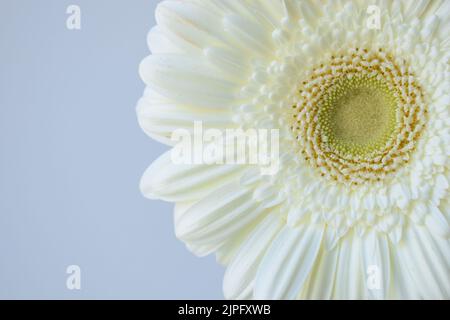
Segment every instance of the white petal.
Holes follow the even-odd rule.
[[[245,228],[252,224],[255,224],[262,216],[264,212],[258,204],[252,200],[252,191],[241,187],[238,183],[231,183],[217,190],[195,204],[179,218],[175,227],[177,236],[185,242],[207,246],[211,252],[216,250],[228,240],[236,236]]]
[[[446,219],[449,224],[450,222],[450,199],[442,199],[439,205],[439,209]]]
[[[447,275],[450,275],[450,266],[448,262],[443,262],[446,260],[439,259],[437,254],[433,251],[437,249],[433,246],[429,246],[430,242],[422,242],[425,238],[423,234],[427,230],[422,227],[410,225],[404,232],[404,239],[402,245],[398,247],[399,260],[408,271],[411,277],[416,284],[422,298],[429,299],[446,299],[450,298],[448,294],[450,282]],[[443,276],[441,272],[437,273],[436,268],[442,269],[445,268],[446,276]],[[449,251],[448,242],[446,242],[447,249],[443,256],[449,257]]]
[[[226,183],[233,180],[238,180],[245,166],[241,165],[224,165],[182,164],[176,164],[172,161],[171,156],[172,150],[169,150],[152,163],[145,172],[141,180],[140,187],[142,193],[147,197],[151,199],[160,199],[168,201],[190,201],[199,199]]]
[[[323,231],[322,227],[311,225],[303,225],[296,228],[284,227],[272,244],[262,261],[257,273],[254,291],[255,299],[295,299],[299,294],[301,289],[312,269],[321,246]]]
[[[409,270],[405,267],[405,263],[401,259],[398,254],[397,250],[396,245],[391,247],[392,274],[390,288],[387,297],[389,299],[421,299],[419,287],[415,282],[411,276]]]
[[[429,214],[425,217],[425,222],[428,228],[433,232],[445,238],[450,238],[450,226],[449,224],[441,212],[438,207],[435,206],[430,204],[429,207]]]
[[[449,187],[449,183],[444,175],[440,174],[434,180],[434,187],[432,197],[432,202],[435,204],[439,204],[440,199],[444,198],[447,194],[446,193]]]
[[[232,122],[231,109],[215,109],[215,110],[185,106],[175,103],[160,95],[150,88],[146,88],[144,95],[139,101],[137,107],[137,114],[139,123],[144,132],[160,142],[170,145],[174,145],[175,141],[171,140],[172,135],[176,130],[183,129],[192,133],[195,121],[201,121],[203,129],[213,128],[218,129],[233,128],[237,126]]]
[[[184,104],[208,108],[223,108],[230,107],[234,97],[234,93],[236,89],[235,84],[217,76],[218,72],[200,58],[174,54],[165,54],[163,55],[153,55],[149,56],[142,61],[139,70],[142,80],[150,87],[162,95],[174,101]]]
[[[315,266],[314,266],[309,285],[309,289],[307,295],[307,299],[331,299],[335,282],[339,252],[339,248],[335,246],[334,250],[329,251],[325,250],[321,250]]]
[[[256,224],[250,224],[242,229],[231,237],[227,238],[219,248],[215,252],[216,257],[216,261],[223,266],[227,266],[234,258],[250,234],[252,233],[256,226]]]
[[[404,15],[406,19],[412,20],[416,18],[420,18],[423,13],[424,13],[426,9],[429,4],[430,0],[404,0],[404,6],[405,10],[404,11]]]
[[[204,5],[200,5],[187,1],[163,1],[157,7],[155,14],[157,23],[163,30],[166,35],[181,49],[185,52],[191,53],[200,52],[207,45],[213,43],[223,43],[223,37],[220,37],[223,33],[220,28],[220,17],[207,9]]]
[[[271,31],[270,33],[265,30],[263,26],[241,16],[234,14],[229,14],[224,17],[223,22],[225,30],[231,34],[236,42],[237,45],[244,49],[249,49],[256,53],[262,54],[267,53],[271,53],[273,44],[271,40]]]
[[[334,282],[333,299],[360,299],[364,298],[364,286],[365,274],[362,269],[361,258],[362,253],[361,238],[353,233],[350,233],[341,240],[336,248],[339,252],[338,260]]]
[[[150,50],[153,54],[170,53],[175,53],[179,52],[175,44],[166,37],[162,31],[160,26],[154,26],[149,32],[147,36],[147,43]]]
[[[375,287],[373,287],[366,280],[366,294],[371,299],[386,299],[390,286],[391,268],[389,241],[384,233],[370,232],[363,239],[363,269],[365,273],[376,277],[380,276],[380,279],[374,279],[375,282]],[[379,288],[376,287],[379,284]]]
[[[236,52],[226,48],[214,47],[210,46],[205,48],[203,52],[207,59],[229,77],[241,83],[247,80],[245,76],[249,70],[248,58],[245,54]]]
[[[273,239],[279,231],[282,225],[280,218],[275,214],[269,214],[257,227],[242,246],[236,256],[228,267],[224,277],[224,294],[226,299],[241,299],[243,293],[248,292],[252,292],[257,269],[265,252]]]
[[[446,241],[430,232],[424,229],[418,228],[414,229],[416,237],[421,245],[422,249],[425,254],[431,270],[433,274],[439,281],[441,290],[444,294],[443,297],[447,300],[450,296],[450,253],[449,240]]]
[[[450,5],[449,1],[446,1],[446,0],[441,2],[441,6],[436,10],[435,14],[440,17],[440,21],[439,36],[443,39],[447,39],[448,42],[448,36],[450,32],[450,21],[448,18],[450,14]]]
[[[287,219],[287,224],[292,227],[296,226],[297,224],[307,217],[310,211],[309,210],[301,201],[297,201],[293,203],[292,203],[288,212]]]
[[[174,220],[175,224],[176,224],[180,217],[191,207],[196,203],[195,201],[193,202],[179,202],[175,203],[174,208]]]

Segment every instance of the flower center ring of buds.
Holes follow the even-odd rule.
[[[369,181],[380,181],[407,163],[425,126],[427,110],[423,92],[405,61],[397,61],[390,55],[381,50],[373,52],[363,49],[355,48],[344,54],[331,57],[329,62],[314,68],[308,80],[302,82],[299,92],[299,102],[294,106],[293,123],[291,127],[300,143],[302,156],[320,171],[321,175],[346,184],[359,184]]]

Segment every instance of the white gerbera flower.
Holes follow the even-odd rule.
[[[163,1],[156,9],[157,25],[149,32],[148,41],[152,54],[141,63],[140,72],[147,88],[137,108],[140,125],[152,137],[169,145],[172,130],[180,128],[191,130],[196,120],[211,128],[278,128],[280,132],[280,166],[277,175],[262,175],[255,165],[178,165],[171,162],[170,150],[150,166],[142,178],[141,188],[146,197],[175,202],[175,232],[197,256],[215,252],[219,262],[228,265],[224,281],[225,298],[291,299],[300,298],[340,299],[353,298],[450,298],[450,203],[448,195],[450,141],[449,137],[450,67],[450,1],[376,1],[382,22],[369,27],[374,1],[250,0],[192,0],[188,1]]]

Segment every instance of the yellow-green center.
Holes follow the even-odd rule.
[[[324,140],[326,140],[330,149],[343,154],[354,156],[364,156],[379,150],[383,149],[394,133],[396,125],[396,119],[397,101],[392,91],[387,84],[373,77],[362,76],[350,78],[344,77],[338,80],[328,88],[327,93],[320,101],[319,122]]]

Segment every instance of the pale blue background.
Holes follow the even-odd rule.
[[[138,63],[148,52],[145,41],[147,32],[154,23],[155,0],[0,0],[0,298],[76,299],[80,298],[211,299],[222,298],[222,269],[212,256],[200,259],[192,255],[174,236],[171,204],[144,199],[137,188],[142,171],[166,148],[146,137],[138,126],[135,115],[135,105],[144,87],[138,76]],[[82,269],[82,288],[79,292],[66,289],[66,266],[77,263]],[[66,7],[71,4],[80,5],[82,12],[82,28],[79,32],[66,29]]]

